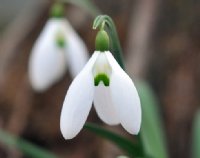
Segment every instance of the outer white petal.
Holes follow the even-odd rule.
[[[65,55],[64,50],[56,46],[55,39],[56,34],[59,29],[60,25],[56,20],[50,19],[46,24],[44,28],[36,42],[33,48],[30,56],[29,65],[29,76],[32,87],[37,91],[41,92],[47,89],[60,79],[64,74],[66,71],[66,59]]]
[[[72,77],[74,77],[80,72],[87,62],[89,58],[88,53],[88,51],[83,41],[76,32],[71,26],[68,22],[67,20],[63,21],[64,24],[66,29],[66,35],[65,35],[67,40],[66,51],[67,58],[69,58],[70,59],[68,64],[70,73],[71,73]]]
[[[101,119],[102,120],[106,123],[110,125],[114,125],[119,124],[119,119],[116,112],[115,108],[112,102],[110,91],[110,87],[105,87],[103,83],[102,82],[97,86],[95,87],[94,100],[94,105],[98,115]]]
[[[138,134],[141,124],[141,109],[140,100],[136,89],[131,79],[126,73],[118,64],[110,52],[106,52],[108,59],[113,71],[112,72],[110,83],[111,95],[113,102],[116,107],[117,112],[119,116],[121,124],[129,133],[134,134]]]
[[[94,93],[94,81],[91,69],[98,55],[98,53],[94,53],[93,55],[84,68],[80,73],[73,81],[69,88],[64,101],[60,119],[60,126],[62,134],[65,139],[71,139],[76,136],[83,127],[89,113],[90,107],[91,109]]]

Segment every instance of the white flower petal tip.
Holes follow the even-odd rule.
[[[81,70],[84,66],[88,60],[88,52],[86,47],[83,42],[70,25],[67,20],[60,18],[59,19],[55,18],[52,18],[48,20],[36,42],[32,50],[29,61],[29,74],[30,82],[34,90],[38,92],[43,92],[49,88],[63,77],[66,72],[68,67],[73,77],[75,77]],[[59,44],[55,41],[59,34],[63,35],[66,41],[66,45],[62,48],[57,45]]]
[[[124,156],[119,156],[116,158],[128,158],[130,157]]]

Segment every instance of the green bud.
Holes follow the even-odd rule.
[[[50,12],[50,16],[53,17],[59,18],[64,17],[64,6],[60,3],[55,3],[52,7]]]
[[[106,31],[102,30],[100,30],[97,34],[96,38],[95,45],[97,51],[101,51],[102,52],[110,50],[109,49],[109,37]]]
[[[103,73],[100,73],[102,74],[97,74],[99,75],[95,76],[94,81],[94,85],[97,86],[99,85],[100,81],[102,81],[106,87],[109,86],[110,81],[107,75]]]

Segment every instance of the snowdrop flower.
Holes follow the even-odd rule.
[[[116,125],[120,123],[129,133],[133,134],[137,134],[140,130],[141,118],[141,111],[140,100],[136,89],[130,77],[126,73],[119,65],[116,61],[112,54],[108,51],[109,45],[109,39],[107,33],[102,30],[97,34],[96,41],[96,50],[88,62],[83,69],[72,82],[69,88],[64,101],[62,111],[61,110],[60,126],[62,134],[65,139],[71,139],[76,136],[83,127],[84,123],[85,123],[93,102],[98,115],[102,121],[110,125]]]
[[[29,61],[29,76],[31,84],[34,90],[39,92],[43,92],[57,82],[63,77],[69,67],[70,74],[74,77],[79,73],[84,66],[88,60],[88,52],[86,46],[69,23],[63,16],[63,11],[59,4],[53,7],[54,16],[48,20],[41,33],[35,43],[32,50]]]

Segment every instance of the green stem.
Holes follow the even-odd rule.
[[[105,23],[105,28],[110,38],[111,48],[112,53],[114,53],[115,58],[121,67],[121,68],[125,70],[125,68],[123,58],[123,54],[120,43],[117,32],[115,26],[115,25],[112,19],[107,15],[100,15],[96,17],[93,23],[93,29],[102,28],[102,24],[103,26]],[[144,156],[144,152],[143,145],[140,134],[136,136],[138,141],[138,145],[141,151],[142,151],[142,155]]]
[[[110,38],[111,44],[111,50],[119,64],[124,70],[125,68],[123,61],[122,52],[122,51],[120,43],[117,32],[115,26],[114,22],[113,21],[109,16],[105,15],[100,15],[96,17],[93,24],[93,29],[98,29],[96,28],[102,29],[102,27],[106,27],[105,28]]]
[[[142,151],[141,149],[136,142],[134,142],[121,136],[106,129],[91,123],[86,123],[84,127],[86,129],[108,140],[109,140],[122,149],[131,157],[141,157],[142,155]]]

